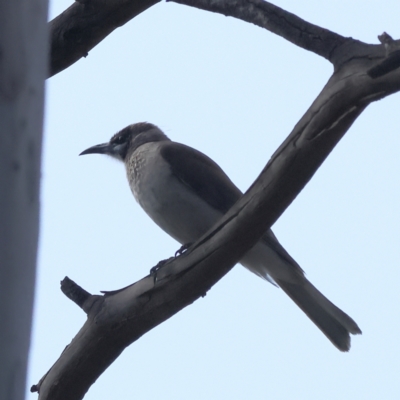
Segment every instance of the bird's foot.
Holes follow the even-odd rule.
[[[150,275],[155,276],[160,269],[169,261],[172,259],[170,257],[169,259],[165,259],[158,262],[158,264],[150,269]]]
[[[190,247],[193,243],[185,243],[187,244],[183,244],[175,253],[175,258],[180,256],[186,252]]]

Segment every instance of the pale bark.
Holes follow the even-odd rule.
[[[0,399],[19,400],[24,399],[27,362],[30,340],[37,251],[39,223],[39,192],[44,93],[44,80],[47,73],[47,0],[34,0],[30,1],[14,0],[0,2],[0,211],[0,372]]]

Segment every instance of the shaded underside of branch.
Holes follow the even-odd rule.
[[[306,22],[289,13],[261,0],[203,1],[182,1],[178,2],[236,17],[263,27],[284,37],[299,46],[315,52],[333,62],[335,66],[335,72],[314,102],[270,160],[257,180],[233,208],[207,233],[182,256],[166,264],[154,275],[149,276],[122,290],[108,293],[104,296],[92,296],[69,281],[67,293],[88,315],[88,320],[54,365],[37,386],[42,400],[81,399],[92,384],[126,347],[144,334],[205,294],[217,281],[223,277],[242,256],[280,216],[299,193],[352,124],[369,103],[400,90],[400,73],[398,68],[372,80],[367,72],[386,57],[384,47],[369,45],[345,38]],[[67,67],[87,52],[112,31],[157,1],[121,1],[113,3],[113,8],[104,0],[77,2],[52,22],[52,74]],[[123,7],[129,8],[129,14]]]
[[[153,276],[149,276],[123,290],[109,293],[104,296],[87,296],[84,291],[83,302],[77,302],[88,314],[88,320],[55,364],[36,387],[42,400],[81,399],[90,386],[126,347],[144,334],[205,294],[220,278],[224,276],[241,257],[278,218],[299,193],[352,124],[369,103],[400,90],[400,71],[396,70],[374,80],[366,72],[374,65],[373,56],[362,60],[350,58],[346,66],[335,72],[322,91],[288,137],[275,153],[251,188],[220,221],[182,256],[165,265]]]
[[[335,49],[347,41],[352,39],[344,37],[329,30],[310,23],[283,9],[263,0],[169,0],[174,2],[217,13],[236,18],[254,24],[280,36],[294,44],[302,48],[313,52],[329,60]]]
[[[93,0],[81,0],[76,2],[49,23],[51,47],[50,52],[50,61],[49,76],[52,76],[65,69],[83,57],[86,57],[89,51],[99,43],[115,29],[123,25],[134,17],[161,0],[115,0],[111,1]]]
[[[371,49],[372,45],[364,43],[349,37],[344,37],[336,33],[308,22],[291,13],[264,0],[169,0],[177,3],[220,14],[233,17],[253,24],[263,28],[275,34],[304,49],[312,52],[328,60],[334,65],[335,69],[339,69],[342,65],[348,61],[350,53],[353,57],[360,58],[371,56]],[[383,57],[383,52],[382,46],[376,45],[374,57]]]
[[[347,59],[349,52],[358,57],[364,56],[370,52],[370,45],[340,35],[310,23],[268,2],[261,0],[170,0],[178,3],[229,16],[254,24],[280,36],[300,47],[313,52],[331,61],[336,67],[341,64],[342,58]],[[159,2],[161,0],[116,0],[112,1],[96,0],[79,0],[50,22],[51,40],[50,77],[73,64],[81,58],[87,56],[89,51],[99,43],[115,29],[123,25],[146,9]]]

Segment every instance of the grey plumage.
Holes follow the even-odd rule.
[[[147,123],[139,123],[128,126],[114,135],[108,143],[92,147],[84,151],[80,155],[94,153],[107,154],[117,158],[124,162],[130,187],[135,198],[157,225],[182,244],[193,242],[209,229],[222,215],[226,213],[241,196],[241,192],[215,162],[200,152],[187,146],[171,141],[157,126]],[[278,285],[306,314],[321,330],[340,351],[348,351],[350,347],[350,334],[360,334],[361,330],[351,318],[332,303],[307,280],[302,269],[280,244],[271,230],[268,230],[259,241],[239,262],[257,275]]]

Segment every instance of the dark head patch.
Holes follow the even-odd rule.
[[[122,144],[127,143],[135,136],[139,134],[147,131],[156,127],[156,126],[147,122],[139,122],[139,123],[131,125],[130,125],[116,133],[110,140],[110,144]]]
[[[114,155],[124,161],[129,155],[134,153],[139,146],[148,143],[169,140],[167,136],[156,126],[150,123],[144,122],[133,124],[126,127],[114,135],[110,140],[109,144],[113,151]]]
[[[143,122],[133,124],[126,127],[120,131],[115,134],[110,140],[110,144],[120,145],[121,144],[127,143],[134,137],[149,130],[157,127],[151,123]]]

